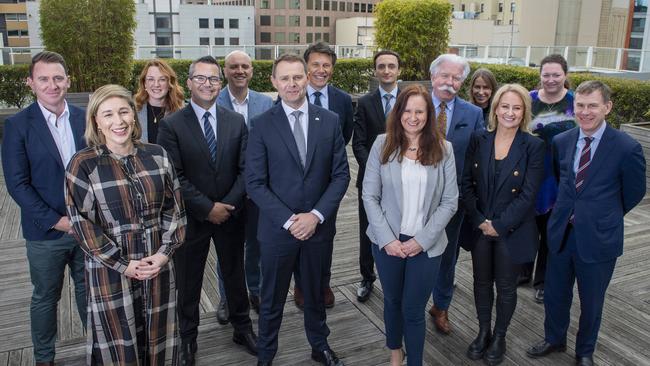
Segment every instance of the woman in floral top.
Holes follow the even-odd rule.
[[[186,218],[178,180],[165,150],[159,146],[140,142],[141,129],[135,118],[135,107],[129,91],[118,85],[106,85],[96,90],[89,101],[85,137],[89,147],[77,153],[70,162],[66,174],[67,208],[73,225],[74,234],[85,252],[86,278],[88,302],[87,343],[87,364],[154,365],[176,364],[178,340],[174,270],[170,259],[173,253],[184,241]]]

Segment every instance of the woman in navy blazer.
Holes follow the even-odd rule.
[[[506,350],[505,335],[516,306],[516,289],[519,264],[534,260],[538,244],[538,234],[535,218],[535,200],[543,175],[544,144],[542,140],[530,134],[528,128],[531,118],[531,101],[527,90],[518,84],[509,84],[501,87],[497,92],[492,103],[487,131],[476,132],[472,135],[466,155],[461,185],[462,201],[475,234],[470,242],[474,275],[474,294],[479,324],[479,334],[467,350],[468,357],[474,360],[484,358],[488,365],[496,365],[502,362]],[[491,334],[491,316],[494,297],[493,285],[497,288],[496,320],[493,334]]]
[[[405,341],[409,366],[422,364],[425,329],[424,309],[437,277],[441,256],[448,243],[445,228],[457,209],[458,192],[455,163],[452,146],[434,126],[434,107],[427,90],[421,86],[413,85],[401,91],[387,121],[387,134],[378,136],[373,145],[366,166],[362,196],[369,223],[367,234],[373,244],[372,249],[384,294],[384,316],[387,346],[391,351],[391,365],[401,365],[403,361],[402,337]]]

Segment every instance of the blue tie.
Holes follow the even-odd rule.
[[[210,123],[209,118],[211,116],[210,112],[206,112],[203,117],[204,129],[206,141],[208,146],[213,163],[217,162],[216,161],[216,155],[217,151],[216,138],[215,134]]]
[[[322,103],[321,102],[320,97],[322,94],[321,92],[317,91],[313,93],[314,97],[314,104],[317,106],[322,107]]]

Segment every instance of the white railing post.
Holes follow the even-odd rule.
[[[14,65],[15,64],[13,48],[11,46],[9,49],[10,59],[11,65]]]
[[[135,49],[136,52],[135,53],[136,55],[135,57],[138,61],[140,58],[140,46],[136,46]]]
[[[279,56],[279,47],[280,46],[276,45],[274,47],[274,59],[277,59]]]
[[[592,66],[593,62],[593,46],[589,46],[587,50],[586,67],[587,70],[590,70]]]
[[[566,59],[564,60],[568,60],[569,50],[569,46],[565,46],[564,52],[563,53],[563,57]]]
[[[646,51],[641,50],[640,60],[639,65],[639,70],[637,71],[641,72],[645,70],[644,63],[645,59],[645,55]]]
[[[615,65],[616,70],[621,70],[622,58],[622,50],[623,49],[619,48],[617,50],[616,63],[616,67]]]
[[[176,54],[175,50],[176,52],[176,46],[174,45],[172,45],[172,59],[176,59],[177,58]]]
[[[489,47],[491,46],[487,45],[486,44],[485,49],[484,59],[487,61],[489,57]]]
[[[531,53],[532,45],[531,47],[530,45],[526,47],[525,64],[526,67],[529,67],[530,63]]]

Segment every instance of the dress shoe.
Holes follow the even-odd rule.
[[[260,299],[258,295],[256,295],[250,294],[249,297],[250,304],[252,309],[258,314],[259,314],[260,306]]]
[[[294,302],[296,307],[301,310],[304,310],[304,297],[302,292],[300,288],[299,287],[294,285]]]
[[[272,362],[270,361],[266,362],[262,361],[258,361],[257,364],[257,366],[272,366]]]
[[[364,302],[368,300],[372,292],[373,288],[373,281],[367,280],[363,280],[360,284],[357,290],[357,300],[360,302]]]
[[[534,300],[536,303],[543,304],[544,302],[544,289],[537,289],[535,293]]]
[[[180,358],[180,366],[193,366],[195,361],[195,354],[197,350],[197,345],[196,340],[182,340],[181,347]]]
[[[327,349],[323,351],[319,351],[312,349],[311,358],[315,361],[327,366],[344,366],[343,362],[339,360],[335,353],[331,349]]]
[[[543,340],[530,347],[526,352],[527,356],[531,358],[538,358],[546,356],[551,353],[556,352],[566,352],[566,344],[561,344],[553,345]]]
[[[329,288],[329,286],[324,289],[323,294],[324,300],[324,304],[326,308],[333,308],[335,303],[335,297],[330,286]]]
[[[227,304],[227,302],[223,301],[221,303],[220,301],[216,314],[218,323],[222,325],[228,324],[229,322],[229,312]]]
[[[593,366],[594,364],[592,356],[591,355],[589,356],[584,356],[580,357],[576,356],[576,366]]]
[[[449,334],[451,329],[450,328],[450,324],[448,318],[448,310],[441,310],[437,308],[433,305],[429,311],[429,314],[433,317],[434,325],[438,331],[444,334]]]
[[[256,356],[257,354],[257,336],[252,330],[249,332],[242,333],[238,332],[233,333],[233,342],[244,347],[249,354]]]
[[[495,366],[503,362],[506,349],[506,344],[505,335],[498,335],[494,334],[490,343],[485,352],[485,361],[487,365],[491,366]]]
[[[52,361],[48,361],[50,362],[36,362],[35,365],[38,366],[54,366],[54,362]]]
[[[474,360],[482,359],[486,351],[486,350],[490,343],[491,337],[489,326],[485,326],[480,328],[477,336],[473,342],[469,346],[466,354],[469,359]]]

